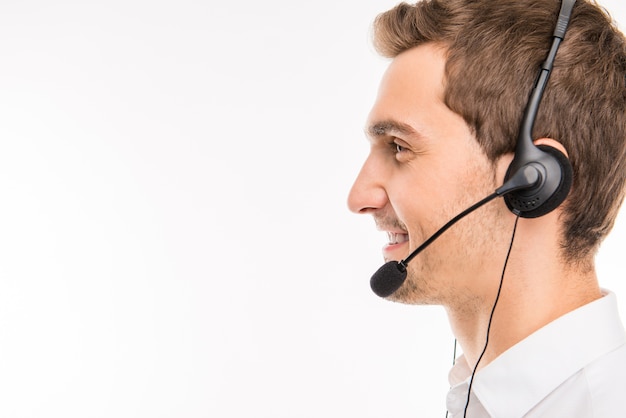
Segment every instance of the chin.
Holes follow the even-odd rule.
[[[411,305],[429,305],[431,304],[424,295],[408,286],[407,287],[404,283],[399,289],[386,299],[394,302]]]
[[[425,284],[424,280],[420,278],[416,279],[412,278],[409,276],[399,289],[387,298],[389,300],[395,302],[411,305],[441,305],[440,294],[436,289],[431,288]],[[415,280],[418,280],[419,285],[415,284]]]

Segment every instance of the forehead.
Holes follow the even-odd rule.
[[[393,121],[413,128],[418,131],[423,131],[426,124],[441,112],[449,110],[443,102],[445,58],[445,52],[443,48],[432,44],[425,44],[406,51],[395,57],[390,64],[381,81],[375,103],[368,118],[368,131],[382,123]]]

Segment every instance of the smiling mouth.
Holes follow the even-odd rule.
[[[388,244],[392,245],[399,244],[406,242],[410,239],[409,238],[408,234],[403,233],[387,232],[388,238]]]

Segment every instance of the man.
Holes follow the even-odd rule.
[[[464,351],[451,370],[447,408],[452,417],[601,417],[626,416],[626,408],[621,399],[626,393],[626,334],[617,312],[615,295],[599,286],[593,259],[600,243],[612,227],[624,195],[626,176],[626,41],[599,6],[586,0],[575,2],[566,34],[561,44],[532,131],[532,141],[559,154],[572,171],[572,189],[562,193],[566,201],[544,214],[526,217],[502,199],[493,199],[458,221],[409,262],[392,263],[406,269],[406,279],[387,298],[408,304],[439,304],[445,308],[455,337]],[[383,254],[386,261],[404,259],[456,215],[499,188],[512,174],[506,172],[514,158],[522,117],[541,66],[546,58],[561,6],[560,0],[425,0],[414,5],[402,4],[375,19],[374,44],[381,55],[392,58],[367,122],[370,152],[351,190],[347,203],[353,212],[372,215],[378,227],[390,237]]]

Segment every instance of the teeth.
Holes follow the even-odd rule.
[[[389,244],[397,244],[402,243],[408,241],[408,234],[402,234],[398,233],[388,232],[388,236]]]

